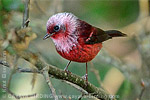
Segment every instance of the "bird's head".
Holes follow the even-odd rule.
[[[74,30],[75,31],[77,26],[78,26],[77,20],[78,18],[74,15],[70,13],[59,13],[57,14],[56,14],[50,17],[48,21],[47,22],[47,33],[44,37],[43,39],[46,39],[50,37],[54,40],[60,39],[64,39],[64,37],[67,37],[69,35],[74,34]]]

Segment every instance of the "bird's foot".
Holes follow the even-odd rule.
[[[86,82],[86,86],[88,83],[88,74],[86,74],[83,76],[82,77]]]
[[[71,74],[71,73],[68,69],[64,69],[64,70],[67,74]]]

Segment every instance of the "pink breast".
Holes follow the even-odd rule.
[[[102,47],[102,44],[100,43],[98,43],[96,44],[89,45],[91,44],[86,45],[88,44],[80,45],[73,46],[72,50],[68,52],[61,52],[57,50],[58,53],[63,57],[69,60],[77,62],[84,62],[82,63],[87,62],[88,62],[92,60],[98,53]]]

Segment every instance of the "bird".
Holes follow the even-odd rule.
[[[70,64],[72,61],[86,64],[86,75],[85,73],[84,78],[88,83],[88,67],[87,63],[93,59],[98,53],[102,48],[102,43],[107,40],[111,39],[114,37],[123,37],[127,36],[127,35],[117,30],[107,30],[105,31],[99,28],[95,27],[84,21],[75,16],[74,14],[66,12],[61,12],[63,13],[58,13],[51,16],[48,20],[46,26],[47,34],[43,37],[43,41],[44,40],[48,38],[51,38],[55,44],[56,50],[60,56],[61,55],[64,58],[68,60],[70,60],[69,61],[64,70],[64,71],[69,72],[68,68]]]

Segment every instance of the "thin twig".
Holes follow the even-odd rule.
[[[8,67],[9,67],[9,64],[5,61],[0,61],[0,64],[5,66]]]
[[[91,95],[94,99],[94,95],[93,97],[92,94],[83,94],[77,99],[80,100],[84,97],[87,96],[85,97],[90,97],[91,99]],[[110,100],[111,100],[111,99],[110,98]]]
[[[27,27],[30,21],[31,20],[27,19],[24,24],[26,27]]]
[[[23,19],[22,28],[28,27],[29,21],[28,17],[29,19],[29,8],[30,0],[25,0],[25,9],[23,15]]]
[[[142,97],[145,90],[145,84],[143,80],[141,80],[141,84],[142,88],[141,92],[139,96],[139,100],[142,100]]]
[[[37,73],[41,74],[41,72],[37,70],[26,68],[22,68],[18,67],[17,71],[19,72],[32,73]]]
[[[67,81],[63,80],[62,81],[64,82],[75,88],[83,94],[87,94],[89,93],[82,88],[77,85]]]
[[[55,89],[52,84],[48,73],[49,67],[47,65],[44,69],[43,67],[42,73],[50,89],[50,91],[51,91],[54,98],[54,100],[58,100],[58,96],[56,94]]]

